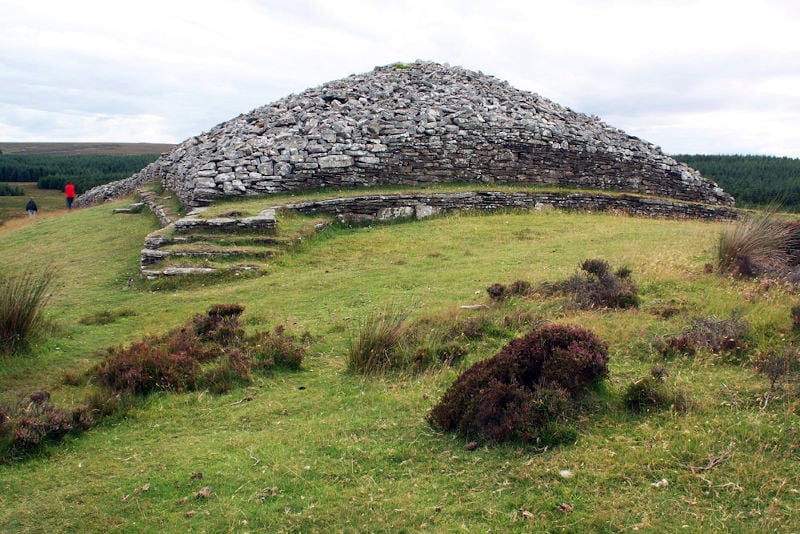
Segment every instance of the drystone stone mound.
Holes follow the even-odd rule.
[[[510,184],[536,184],[620,191],[722,206],[733,205],[733,198],[694,170],[662,153],[657,147],[601,122],[599,118],[574,112],[536,94],[517,89],[493,77],[462,68],[433,63],[419,62],[378,67],[369,73],[349,76],[260,107],[186,140],[139,173],[123,181],[93,189],[78,200],[78,205],[87,205],[128,193],[145,182],[158,181],[176,193],[185,206],[201,206],[227,196],[279,193],[312,188],[372,186],[383,184],[423,185],[452,182]]]

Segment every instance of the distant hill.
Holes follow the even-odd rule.
[[[99,142],[95,143],[37,142],[0,142],[0,154],[31,155],[133,155],[156,154],[170,151],[175,145],[169,144],[145,143],[103,143]]]

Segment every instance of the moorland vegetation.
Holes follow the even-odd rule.
[[[792,275],[791,247],[785,240],[747,248],[768,225],[639,219],[619,215],[554,212],[455,213],[417,222],[349,226],[333,223],[274,258],[264,270],[175,280],[142,280],[137,276],[142,239],[158,226],[150,214],[115,216],[111,211],[130,199],[0,230],[0,271],[6,284],[26,279],[26,273],[50,272],[37,328],[0,357],[1,526],[3,530],[229,530],[310,531],[482,530],[797,531],[800,500],[798,354],[800,294]],[[768,219],[793,232],[791,217],[773,214]]]

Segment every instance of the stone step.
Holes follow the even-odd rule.
[[[225,217],[203,218],[195,215],[185,217],[174,222],[174,228],[177,233],[216,232],[235,232],[252,231],[268,233],[275,233],[277,223],[274,209],[270,208],[262,211],[259,215],[248,217],[239,218],[233,217]]]
[[[259,258],[273,257],[277,251],[266,249],[252,249],[248,250],[240,249],[195,250],[177,249],[143,249],[141,252],[141,265],[152,265],[169,258],[203,258],[211,260],[218,258],[242,257]]]
[[[124,208],[117,208],[113,210],[113,213],[118,214],[138,214],[142,212],[145,204],[142,202],[131,204]]]
[[[146,278],[151,280],[162,277],[185,276],[209,274],[221,271],[255,271],[260,269],[261,267],[257,265],[247,264],[236,265],[228,266],[222,269],[211,267],[188,266],[178,267],[167,267],[163,269],[141,269],[141,275]]]
[[[195,233],[179,235],[165,235],[156,231],[145,238],[145,249],[159,249],[175,245],[193,245],[206,243],[215,247],[282,247],[291,244],[291,239],[275,236],[274,237],[255,234],[247,234],[241,235],[233,234]]]

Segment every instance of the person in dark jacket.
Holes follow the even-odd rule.
[[[37,204],[35,202],[33,198],[30,198],[26,205],[26,209],[30,218],[36,215],[38,210]]]
[[[68,210],[72,210],[72,206],[75,196],[75,187],[71,182],[67,182],[65,189],[65,196]]]

